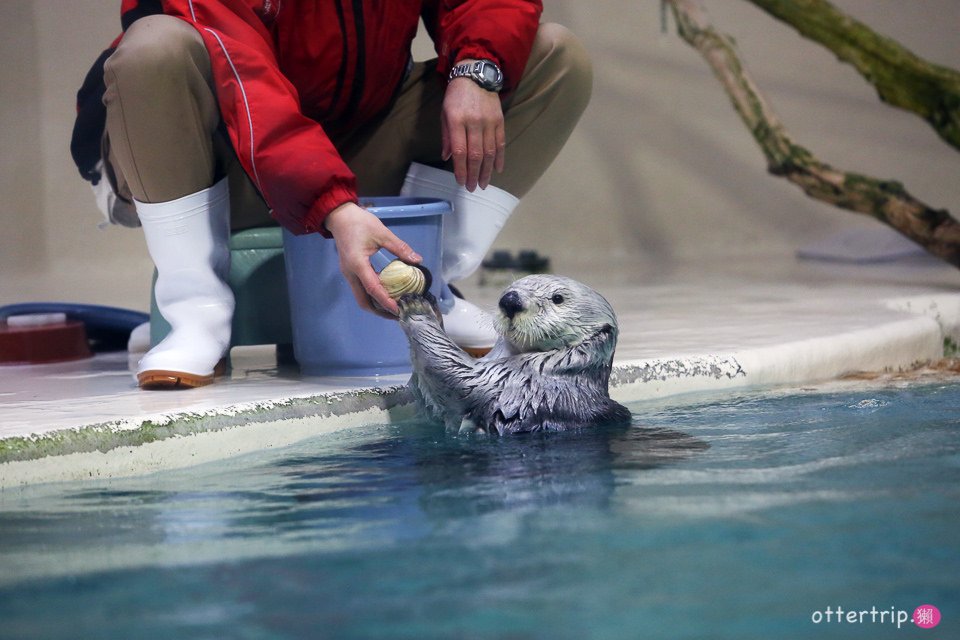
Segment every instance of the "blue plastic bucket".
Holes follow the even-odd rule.
[[[409,373],[411,369],[408,342],[397,322],[385,319],[360,309],[349,286],[339,271],[339,260],[334,241],[316,234],[296,235],[284,230],[283,238],[294,353],[303,374],[314,376],[370,376]],[[450,203],[441,200],[404,197],[363,198],[360,205],[379,217],[389,229],[406,242],[423,257],[423,263],[435,277],[430,291],[439,298],[442,283],[440,279],[442,227],[443,215],[451,211]],[[378,272],[384,265],[374,264]]]

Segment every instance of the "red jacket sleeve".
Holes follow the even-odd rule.
[[[164,0],[164,11],[190,22],[203,38],[211,59],[213,76],[222,117],[240,161],[280,224],[295,233],[319,232],[328,235],[322,223],[328,213],[341,204],[357,200],[355,177],[343,161],[320,125],[302,114],[296,89],[279,71],[270,36],[260,19],[244,2],[237,0]]]
[[[470,58],[478,59],[482,58],[491,59],[499,65],[504,74],[504,91],[510,91],[515,87],[521,76],[529,56],[542,12],[542,2],[538,0],[436,0],[434,10],[427,9],[426,13],[435,21],[431,29],[439,57],[438,71],[445,76],[453,64],[461,59]]]

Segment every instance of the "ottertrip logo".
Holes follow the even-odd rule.
[[[935,605],[924,604],[915,608],[912,617],[909,612],[891,607],[887,609],[877,609],[874,605],[870,609],[854,610],[846,610],[838,606],[814,611],[811,615],[811,621],[815,624],[895,624],[898,629],[909,621],[920,628],[929,629],[936,627],[940,623],[941,615],[939,610]]]

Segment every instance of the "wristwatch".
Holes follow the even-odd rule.
[[[481,87],[489,91],[496,92],[500,92],[503,87],[503,75],[499,67],[491,60],[482,59],[472,63],[465,63],[454,66],[451,70],[448,78],[448,82],[459,77],[467,77],[473,80]]]

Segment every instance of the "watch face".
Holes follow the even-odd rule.
[[[477,65],[480,67],[479,74],[482,79],[481,84],[487,89],[495,91],[499,91],[502,85],[502,75],[498,67],[493,63],[486,61],[482,61]]]
[[[470,77],[482,87],[490,91],[499,92],[503,85],[503,77],[501,72],[495,64],[489,61],[482,60],[469,64],[464,64],[453,66],[449,75],[449,80],[460,77]]]

